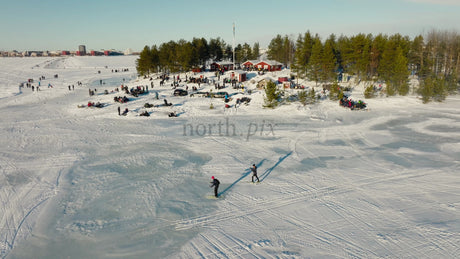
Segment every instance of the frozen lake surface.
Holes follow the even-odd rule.
[[[0,107],[3,116],[0,125],[0,255],[5,258],[382,258],[460,258],[460,97],[452,96],[442,103],[423,104],[415,96],[367,99],[368,111],[351,111],[328,99],[306,108],[295,102],[272,110],[262,108],[264,92],[255,88],[261,76],[253,75],[246,86],[253,91],[249,105],[226,109],[223,100],[197,97],[174,97],[170,83],[160,87],[160,79],[135,79],[135,56],[118,57],[0,58]],[[114,91],[121,83],[130,87],[149,86],[150,93],[136,97],[128,95],[130,102],[122,104],[113,101],[114,97],[126,94]],[[39,92],[23,87],[19,93],[19,83],[33,77],[35,86],[40,76],[45,76]],[[210,199],[213,190],[208,186],[212,175],[219,179],[221,199]],[[249,167],[256,163],[261,184],[252,185]],[[362,86],[353,86],[352,99],[363,99]],[[106,104],[103,108],[77,108],[89,101]],[[240,91],[226,87],[234,99],[243,97]],[[276,79],[291,72],[285,71],[264,75]],[[117,107],[130,110],[127,116],[118,116]],[[88,96],[88,88],[98,88],[95,96]],[[213,85],[202,84],[200,90],[214,89]],[[177,112],[178,117],[168,118],[169,112]],[[166,98],[173,106],[161,106]],[[147,110],[151,117],[137,116]],[[213,72],[202,75],[214,80]],[[130,69],[116,74],[112,69]],[[199,85],[181,82],[182,87]],[[144,108],[145,103],[155,104],[153,108]],[[69,90],[68,85],[75,85],[75,90]],[[314,83],[304,82],[312,88]],[[211,102],[216,109],[209,109]]]

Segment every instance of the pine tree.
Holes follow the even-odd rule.
[[[210,39],[209,44],[209,55],[212,60],[216,61],[220,61],[223,59],[224,55],[224,50],[226,45],[224,41],[222,39],[218,38],[214,39]]]
[[[275,83],[271,81],[268,81],[265,87],[265,95],[266,93],[265,102],[265,107],[274,108],[278,105],[278,100],[280,96],[280,94]]]
[[[202,38],[193,38],[192,42],[193,48],[193,55],[192,66],[204,66],[206,62],[210,57],[210,51],[209,46],[206,39]]]
[[[283,40],[283,60],[281,61],[286,67],[290,67],[292,64],[293,63],[295,50],[294,46],[295,46],[293,42],[291,41],[287,35],[286,35]]]
[[[370,52],[372,37],[371,35],[364,36],[363,34],[359,34],[357,38],[357,45],[360,46],[355,49],[357,61],[356,62],[356,69],[359,81],[360,80],[365,79],[369,79],[370,57]]]
[[[340,37],[337,44],[339,49],[343,67],[348,73],[352,74],[357,75],[358,79],[366,78],[368,74],[370,59],[370,48],[372,36],[370,35],[359,34],[348,39],[347,37]]]
[[[321,64],[322,62],[321,77],[322,81],[325,82],[335,81],[336,79],[337,60],[335,54],[335,44],[334,40],[333,35],[325,42],[322,54],[322,59]]]
[[[306,90],[302,90],[304,91],[299,92],[298,96],[299,100],[300,103],[305,106],[308,102],[307,100],[308,94]]]
[[[370,86],[367,86],[364,92],[364,97],[370,99],[368,98],[372,98],[375,97],[376,91],[375,93],[374,86],[372,85],[368,85]]]
[[[419,88],[418,87],[418,92],[422,97],[422,101],[423,103],[427,103],[431,101],[432,100],[440,102],[444,100],[448,94],[447,89],[446,81],[442,78],[437,77],[436,75],[432,74],[426,78],[422,81]]]
[[[380,79],[381,79],[386,82],[387,86],[386,89],[386,93],[389,97],[390,96],[394,95],[396,92],[394,85],[392,84],[393,70],[393,65],[396,55],[396,42],[390,40],[385,44],[385,48],[383,53],[382,54],[382,58],[379,65],[378,70]]]
[[[136,67],[138,75],[143,76],[147,76],[150,74],[150,70],[152,66],[153,57],[149,47],[147,46],[145,46],[143,50],[141,52],[138,59],[136,61]]]
[[[260,55],[260,46],[258,42],[255,42],[253,46],[252,53],[251,57],[248,59],[258,59]]]
[[[436,77],[434,80],[433,91],[433,100],[440,102],[442,102],[446,97],[448,93],[447,88],[446,80],[443,78]]]
[[[412,65],[412,69],[419,77],[423,78],[427,77],[426,72],[424,65],[424,41],[423,36],[419,35],[419,36],[415,37],[410,46],[409,54],[408,58],[408,62]]]
[[[169,42],[161,44],[159,48],[159,57],[162,70],[166,72],[174,72],[178,71],[177,65],[176,60],[177,62],[176,55],[176,51],[177,43],[173,41],[169,41]]]
[[[302,78],[306,77],[307,73],[307,66],[309,62],[311,55],[313,43],[313,40],[309,31],[304,36],[300,35],[299,35],[297,40],[296,43],[296,47],[294,63],[293,68],[298,77]]]
[[[151,54],[151,65],[150,72],[159,72],[160,64],[159,51],[156,45],[153,45],[150,50]]]
[[[316,93],[313,87],[308,93],[307,99],[309,104],[313,104],[316,103],[317,97],[316,98]]]
[[[459,80],[459,77],[456,68],[454,68],[452,72],[446,77],[447,91],[450,94],[456,94],[459,89],[459,83],[458,85]]]
[[[322,68],[323,46],[318,36],[314,41],[312,49],[312,53],[309,62],[307,66],[308,68],[308,73],[307,71],[308,78],[316,82],[316,86],[320,80],[320,75]]]
[[[421,82],[419,88],[418,87],[418,92],[422,97],[422,102],[424,103],[428,103],[431,99],[433,95],[433,87],[434,83],[433,82],[432,77],[427,77]]]
[[[238,63],[244,62],[245,58],[245,50],[244,50],[242,45],[240,44],[239,44],[235,47],[234,52],[235,50],[235,62]],[[230,58],[233,59],[233,58],[234,57]]]
[[[283,48],[283,41],[282,36],[278,34],[275,38],[270,41],[267,54],[268,54],[268,58],[273,60],[280,61],[282,60]]]
[[[344,94],[342,89],[337,82],[335,82],[331,85],[329,93],[329,99],[334,101],[342,99]]]
[[[239,63],[243,62],[247,60],[250,60],[252,57],[252,49],[248,43],[244,43],[242,47],[243,51],[243,56],[240,62]]]
[[[393,66],[393,73],[392,80],[397,90],[400,95],[406,95],[409,91],[408,79],[409,73],[408,69],[407,58],[404,56],[402,48],[399,45],[396,50],[395,57],[394,65]]]
[[[305,106],[305,105],[310,104],[314,104],[316,101],[316,94],[313,88],[310,91],[306,90],[301,91],[298,95],[299,99],[299,102]]]
[[[274,39],[272,39],[268,47],[268,58],[282,63],[286,66],[290,65],[293,62],[295,49],[294,47],[294,43],[290,40],[288,36],[282,37],[282,36],[278,34]]]
[[[378,76],[378,70],[384,49],[387,41],[387,37],[381,34],[379,34],[372,40],[370,52],[369,74],[371,79],[376,79]]]

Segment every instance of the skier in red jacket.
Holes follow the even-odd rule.
[[[211,178],[212,180],[210,187],[214,187],[214,192],[216,199],[218,196],[218,188],[220,183],[219,180],[217,180],[213,175]]]

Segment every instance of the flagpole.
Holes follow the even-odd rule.
[[[233,70],[235,70],[235,22],[233,22],[233,42],[232,46],[233,50],[232,53],[233,51]]]

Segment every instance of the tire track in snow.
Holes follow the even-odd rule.
[[[214,255],[218,257],[219,258],[231,258],[226,255],[228,254],[223,251],[228,252],[220,245],[219,245],[217,241],[211,241],[211,238],[204,234],[199,234],[199,235],[205,242],[206,243],[214,249],[211,250],[216,251],[209,254],[208,252],[207,256],[212,255]]]
[[[332,201],[325,201],[323,204],[332,211],[343,219],[349,224],[354,226],[354,228],[364,233],[369,237],[374,236],[374,234],[367,231],[363,228],[358,226],[353,220],[351,220],[341,212],[338,211],[340,207],[343,211],[343,207],[336,203]],[[372,229],[372,226],[368,225],[365,221],[357,216],[352,214],[352,210],[350,213],[350,210],[346,210],[347,214],[354,218],[354,219],[358,220],[358,222],[369,227],[369,229]],[[393,258],[397,257],[394,253],[378,240],[374,241],[382,248],[390,254]]]
[[[252,205],[243,205],[239,212],[235,213],[231,210],[226,209],[225,211],[218,212],[213,214],[200,216],[179,221],[175,225],[176,230],[184,230],[200,226],[213,225],[221,221],[233,219],[262,212],[268,209],[273,209],[289,205],[300,202],[304,202],[306,198],[318,198],[316,197],[336,193],[344,193],[352,191],[352,189],[345,189],[341,190],[334,187],[327,187],[321,189],[316,192],[311,192],[307,191],[294,194],[281,196],[276,199],[267,200],[259,202],[257,207],[253,207]]]
[[[212,214],[204,215],[178,221],[174,223],[176,230],[185,230],[196,227],[200,227],[210,225],[214,225],[219,222],[234,219],[245,216],[254,214],[268,210],[278,208],[305,201],[305,199],[319,199],[332,194],[336,195],[357,191],[357,188],[361,188],[366,186],[370,186],[384,182],[398,181],[415,177],[420,177],[420,174],[405,174],[401,175],[397,173],[389,176],[388,175],[372,178],[351,187],[338,185],[320,188],[314,191],[302,191],[294,194],[284,195],[276,199],[267,200],[259,202],[257,207],[253,207],[252,205],[240,205],[241,210],[235,214],[233,210],[225,208],[219,212]]]
[[[403,172],[398,172],[396,173],[392,173],[387,177],[373,177],[360,181],[360,185],[356,185],[350,182],[351,185],[360,188],[366,181],[370,184],[375,184],[383,182],[390,180],[397,181],[409,179],[413,179],[429,175],[432,173],[418,174],[406,174]],[[374,166],[377,164],[382,169],[388,172],[393,172],[390,170],[386,170],[382,163],[378,163],[377,161],[369,161],[366,159],[362,159],[368,155],[365,150],[370,150],[368,149],[361,149],[354,143],[353,138],[350,134],[351,131],[345,130],[342,133],[343,137],[342,139],[347,141],[347,143],[363,162],[371,164]],[[362,132],[356,132],[357,136],[364,143],[371,149],[380,146],[368,140],[370,138],[366,138]],[[346,219],[348,218],[342,213],[339,213],[335,206],[327,206],[332,210],[338,215]],[[435,243],[431,241],[428,243],[439,248],[443,253],[447,252],[439,246],[439,242]],[[394,257],[394,255],[391,250],[386,249],[385,245],[379,242],[380,246],[385,248],[387,252],[391,253]],[[363,223],[366,223],[357,216],[355,215],[352,216]],[[383,216],[388,220],[394,222],[394,221],[386,215]],[[346,215],[352,215],[349,210],[343,210],[347,212]],[[401,248],[401,251],[408,251],[407,247],[405,248]],[[395,245],[399,246],[401,244],[393,242]],[[417,248],[412,252],[418,253]],[[431,240],[430,238],[426,237],[425,240]],[[406,226],[408,230],[413,228]],[[400,225],[400,220],[397,224],[395,221],[395,224]],[[418,233],[419,235],[423,235],[423,233]],[[354,221],[349,221],[350,224]],[[368,195],[367,197],[369,200],[370,198]],[[415,257],[413,253],[410,254]],[[324,203],[327,205],[329,203]]]
[[[323,250],[326,248],[329,248],[332,243],[335,246],[339,245],[335,242],[342,242],[342,246],[345,248],[347,247],[352,249],[353,253],[352,252],[351,256],[357,258],[364,258],[369,256],[368,253],[372,253],[373,255],[377,257],[377,254],[353,242],[352,240],[346,239],[335,234],[322,228],[316,226],[298,218],[290,215],[282,215],[285,217],[286,221],[290,223],[295,226],[299,226],[299,228],[299,229],[303,228],[301,226],[306,226],[309,231],[304,235],[313,235],[316,239],[321,241],[321,242],[326,244],[323,248],[323,246],[319,247]],[[301,242],[306,242],[303,238]],[[350,253],[350,251],[347,252]]]

